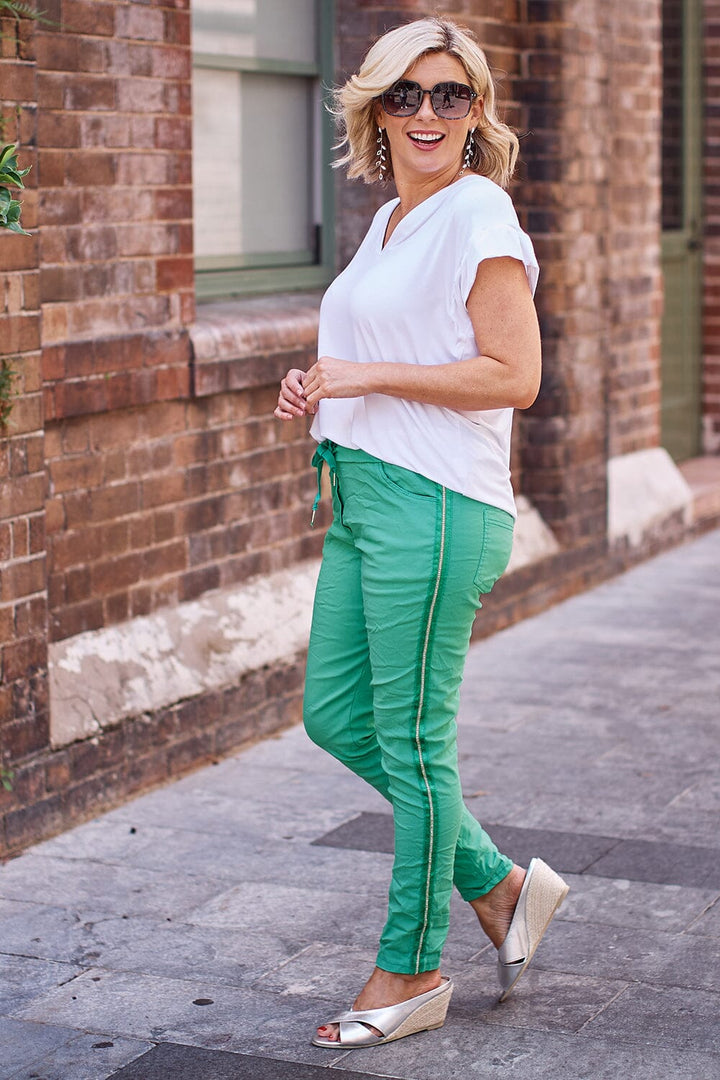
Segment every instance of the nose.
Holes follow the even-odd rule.
[[[422,119],[436,119],[437,117],[431,103],[431,90],[422,90],[423,95],[421,104],[416,115]]]

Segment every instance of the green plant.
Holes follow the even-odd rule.
[[[0,430],[4,429],[7,425],[8,420],[13,407],[12,400],[14,396],[13,385],[18,373],[11,365],[11,361],[3,357],[0,361]]]
[[[7,144],[0,149],[0,228],[6,228],[12,232],[29,235],[20,223],[21,203],[13,198],[7,185],[20,189],[24,189],[23,177],[30,171],[30,167],[23,169],[19,169],[15,144]]]
[[[37,19],[41,18],[43,13],[26,3],[20,2],[17,0],[0,0],[0,17],[12,16],[19,20],[22,17]]]
[[[2,766],[0,769],[0,784],[7,792],[12,791],[13,786],[12,781],[15,775],[13,771]]]

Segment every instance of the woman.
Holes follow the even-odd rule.
[[[527,872],[502,855],[463,804],[458,774],[455,719],[463,668],[480,594],[488,593],[509,562],[515,511],[508,469],[512,409],[533,404],[540,381],[540,340],[532,293],[537,275],[536,258],[505,191],[517,154],[517,138],[495,115],[493,83],[484,55],[468,32],[441,18],[429,18],[390,31],[371,48],[359,72],[337,94],[350,174],[369,181],[394,179],[399,197],[380,208],[353,261],[328,289],[321,308],[318,361],[306,372],[291,370],[282,382],[275,416],[283,421],[314,414],[312,433],[320,444],[313,463],[330,469],[334,518],[326,537],[313,617],[305,693],[305,724],[311,738],[374,786],[393,804],[395,853],[388,912],[374,971],[350,1010],[320,1026],[312,1043],[333,1048],[373,1045],[443,1024],[453,985],[439,974],[453,882],[475,909],[483,930],[498,949],[498,970],[504,997],[524,971],[568,887],[542,860],[533,859]]]

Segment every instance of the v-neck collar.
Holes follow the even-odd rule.
[[[381,220],[380,241],[380,249],[381,253],[394,243],[398,243],[418,229],[436,210],[442,201],[441,196],[446,197],[457,187],[473,177],[467,176],[459,179],[433,193],[410,210],[398,223],[387,240],[385,239],[392,214],[400,203],[399,196],[392,200],[385,206],[389,213]]]

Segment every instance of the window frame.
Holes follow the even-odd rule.
[[[334,0],[315,0],[318,35],[316,63],[309,62],[222,55],[192,51],[193,68],[312,78],[315,82],[318,109],[319,139],[318,182],[320,186],[321,219],[317,226],[316,255],[314,262],[309,262],[298,253],[298,261],[293,261],[293,253],[268,254],[267,258],[250,256],[194,257],[196,298],[200,301],[271,292],[309,290],[323,287],[331,281],[334,273],[335,249],[335,189],[333,171],[331,167],[334,132],[333,118],[325,107],[327,88],[334,79],[334,53],[335,7]],[[216,262],[216,267],[208,267],[208,262]],[[217,266],[222,262],[236,265]]]

